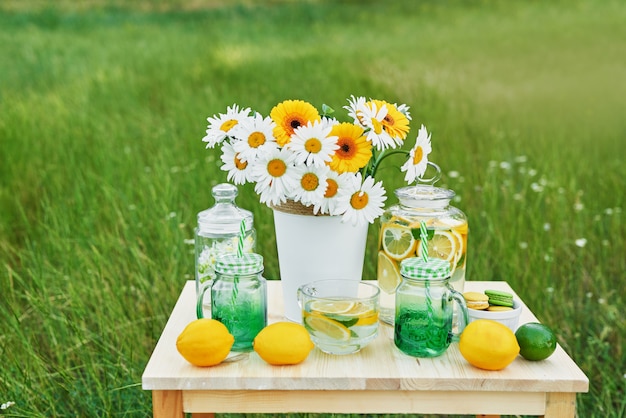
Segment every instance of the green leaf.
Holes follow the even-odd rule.
[[[421,233],[420,228],[412,228],[411,231],[413,238],[417,240],[421,240]],[[433,238],[434,234],[434,229],[427,229],[427,240],[429,241]]]
[[[329,106],[325,104],[322,104],[322,116],[328,116],[334,113],[334,109]]]
[[[341,324],[347,328],[351,327],[352,326],[358,322],[358,317],[350,316],[345,316],[338,314],[324,313],[323,315],[330,319],[331,319]]]

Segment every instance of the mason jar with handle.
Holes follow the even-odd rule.
[[[468,311],[462,294],[454,290],[449,284],[450,270],[448,261],[440,259],[430,259],[426,261],[421,258],[414,257],[402,261],[401,266],[402,282],[396,291],[396,299],[394,329],[394,343],[403,353],[417,357],[435,357],[444,353],[452,341],[457,341],[468,322]],[[459,313],[456,317],[456,325],[453,313],[454,303],[458,304]]]
[[[198,295],[196,306],[197,318],[204,318],[205,295],[210,298],[211,318],[223,323],[235,339],[231,351],[250,351],[253,347],[253,341],[256,336],[267,324],[267,290],[266,279],[262,277],[263,269],[263,257],[255,253],[246,253],[241,256],[233,254],[222,254],[218,256],[214,267],[216,278],[203,284]]]
[[[459,209],[450,205],[450,202],[455,195],[455,191],[426,184],[398,188],[395,192],[399,202],[385,210],[380,219],[380,231],[377,261],[377,279],[381,292],[380,298],[381,320],[393,325],[395,308],[395,292],[401,281],[400,264],[404,259],[421,256],[422,246],[420,240],[420,223],[425,221],[428,232],[428,255],[442,259],[449,263],[450,271],[450,283],[455,290],[462,293],[464,289],[466,265],[467,261],[468,223],[466,215]],[[427,181],[434,183],[440,178],[440,168],[432,163],[428,164],[436,168],[437,174]]]

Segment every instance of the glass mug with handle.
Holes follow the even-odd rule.
[[[297,294],[299,303],[302,309],[303,324],[309,333],[314,344],[322,351],[331,354],[349,354],[358,352],[374,340],[378,333],[379,321],[379,289],[375,284],[354,280],[329,279],[312,282],[299,287]]]

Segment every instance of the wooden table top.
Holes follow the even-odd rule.
[[[187,281],[142,376],[142,387],[146,390],[369,390],[474,391],[575,392],[588,392],[589,380],[559,344],[553,355],[544,361],[536,362],[528,361],[519,356],[506,369],[499,371],[486,371],[471,366],[460,354],[457,343],[453,343],[443,355],[429,359],[411,357],[400,352],[393,343],[393,327],[381,323],[378,337],[358,353],[343,356],[326,354],[315,348],[302,364],[289,366],[270,366],[252,351],[239,360],[205,368],[195,367],[184,360],[175,347],[176,338],[188,323],[195,319],[195,281]],[[284,320],[281,281],[268,281],[268,319],[270,323]],[[507,291],[514,294],[516,299],[521,300],[506,282],[489,282],[467,281],[464,289],[481,291],[487,288]],[[519,324],[538,321],[522,300],[523,309]]]

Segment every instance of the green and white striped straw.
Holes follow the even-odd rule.
[[[421,253],[422,259],[424,263],[429,263],[428,248],[428,233],[425,221],[421,220],[420,223],[420,237]],[[425,281],[426,296],[426,300],[427,310],[429,321],[432,321],[433,313],[432,300],[430,292],[429,280]]]
[[[428,233],[426,225],[426,224],[423,220],[421,221],[420,222],[420,237],[421,255],[424,262],[426,263],[429,261],[428,250]]]
[[[237,257],[241,259],[243,258],[243,254],[245,234],[246,230],[245,222],[245,218],[241,220],[239,227],[239,232],[237,250]],[[239,275],[235,274],[233,282],[233,292],[231,300],[231,304],[235,305],[235,301],[238,294],[238,289]]]
[[[237,251],[237,256],[241,258],[243,255],[244,243],[246,228],[245,223],[245,219],[242,219],[240,223],[239,232]]]

